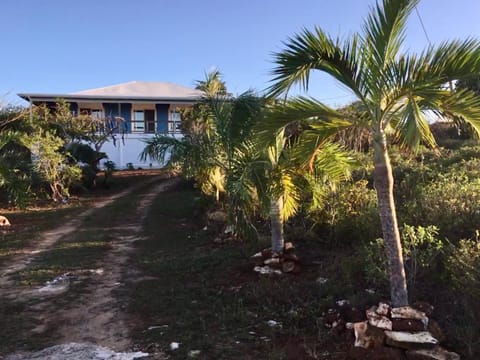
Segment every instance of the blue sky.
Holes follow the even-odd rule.
[[[282,42],[303,28],[313,28],[316,24],[332,34],[345,36],[359,29],[373,0],[260,0],[254,1],[206,0],[2,0],[0,7],[0,26],[2,53],[0,57],[0,96],[3,102],[22,103],[14,94],[22,92],[64,93],[111,85],[134,80],[153,81],[168,81],[192,87],[195,80],[203,78],[205,71],[215,67],[222,71],[230,92],[239,93],[251,88],[261,90],[266,88],[270,79],[272,53],[282,49]],[[432,43],[448,39],[480,36],[480,0],[422,0],[418,8]],[[331,81],[320,76],[313,76],[309,94],[335,106],[349,101],[348,93]],[[407,40],[408,49],[416,51],[426,46],[427,42],[416,13],[410,18]]]

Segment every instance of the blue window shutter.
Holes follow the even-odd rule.
[[[131,133],[131,116],[132,104],[128,103],[122,103],[121,106],[121,116],[125,121],[125,123],[123,125],[126,133]]]
[[[120,115],[118,112],[118,104],[116,103],[103,103],[103,105],[105,113],[105,120],[110,122],[111,126],[116,126],[115,119],[114,120],[115,117]],[[114,132],[117,133],[117,131]]]
[[[156,104],[157,120],[157,133],[165,133],[165,135],[168,131],[168,116],[169,104]]]
[[[70,110],[74,115],[78,115],[78,104],[73,102],[72,102],[70,103],[69,104]]]

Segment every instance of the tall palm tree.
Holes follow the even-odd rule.
[[[321,29],[305,30],[286,41],[284,50],[275,54],[274,80],[269,92],[273,95],[286,94],[292,86],[298,84],[307,90],[311,71],[318,70],[331,76],[352,93],[359,102],[362,116],[351,118],[314,99],[302,97],[291,98],[278,108],[272,121],[264,123],[265,129],[283,129],[294,120],[305,128],[314,128],[328,137],[351,126],[362,127],[369,131],[373,140],[374,160],[374,177],[385,247],[390,283],[392,306],[408,306],[408,298],[403,259],[393,194],[393,178],[388,149],[390,133],[395,141],[406,148],[415,149],[422,143],[435,147],[435,140],[430,130],[425,113],[428,109],[441,116],[458,116],[469,122],[476,131],[480,133],[480,98],[468,90],[454,92],[446,83],[480,74],[480,42],[472,38],[441,43],[437,46],[430,46],[419,54],[402,53],[401,49],[404,44],[406,23],[408,17],[418,3],[418,0],[379,0],[372,8],[364,23],[361,31],[345,39],[331,37]]]

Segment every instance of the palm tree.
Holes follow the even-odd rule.
[[[365,128],[372,135],[374,156],[374,178],[385,245],[392,302],[393,306],[408,306],[408,297],[400,238],[393,195],[393,177],[388,151],[390,138],[405,148],[415,149],[422,143],[433,147],[436,145],[424,112],[429,110],[440,116],[458,116],[471,124],[476,131],[480,132],[480,98],[469,90],[455,92],[445,84],[480,74],[480,42],[474,39],[444,42],[437,46],[430,46],[419,54],[402,53],[407,19],[419,0],[378,0],[365,21],[361,31],[345,39],[333,38],[318,27],[313,31],[305,30],[286,41],[284,50],[275,55],[274,79],[270,91],[271,95],[286,94],[293,85],[299,84],[307,91],[311,72],[318,70],[331,76],[352,93],[360,104],[358,108],[363,114],[358,117],[350,117],[312,98],[296,97],[288,100],[276,110],[276,116],[265,123],[265,129],[279,131],[294,122],[307,129],[317,129],[326,138],[352,126]]]
[[[283,228],[285,221],[297,213],[301,202],[306,199],[307,195],[311,198],[312,207],[321,207],[327,187],[350,178],[350,171],[355,163],[348,153],[335,144],[331,143],[323,143],[321,152],[315,155],[313,162],[308,161],[308,163],[298,161],[295,144],[288,145],[286,137],[283,142],[278,140],[272,145],[267,148],[268,156],[266,163],[266,169],[267,189],[265,193],[268,199],[271,228],[271,247],[273,252],[282,253],[284,249],[284,237]]]
[[[203,91],[207,96],[227,95],[227,89],[225,81],[222,78],[221,72],[217,69],[216,69],[205,74],[205,80],[199,80],[195,82],[195,89]]]
[[[238,231],[244,231],[248,238],[253,236],[254,229],[249,219],[254,207],[255,198],[253,185],[247,180],[250,169],[246,166],[255,155],[250,152],[251,148],[245,142],[252,134],[252,129],[259,116],[265,99],[255,95],[252,91],[248,91],[236,97],[229,95],[218,71],[207,75],[205,81],[198,81],[196,87],[204,91],[204,98],[184,115],[187,119],[185,123],[185,136],[180,139],[174,139],[168,136],[158,135],[146,141],[146,145],[140,156],[144,161],[147,157],[164,163],[168,155],[170,163],[176,165],[181,168],[184,176],[195,180],[203,192],[209,195],[213,195],[218,203],[222,200],[230,215],[230,219]],[[223,193],[225,199],[220,199]]]
[[[295,126],[291,126],[277,133],[274,140],[270,141],[269,133],[262,130],[265,123],[274,122],[279,110],[278,105],[274,104],[266,108],[263,119],[255,129],[255,138],[257,149],[263,148],[263,151],[258,150],[257,162],[261,164],[260,170],[255,173],[255,179],[262,179],[256,182],[256,188],[260,199],[270,219],[271,233],[271,250],[276,253],[282,253],[284,249],[284,236],[283,229],[285,221],[297,213],[301,202],[310,201],[313,209],[322,206],[324,196],[327,188],[350,177],[350,171],[355,163],[350,154],[341,147],[328,141],[323,141],[319,133],[312,131],[306,131]],[[305,150],[305,146],[311,146],[315,141],[322,141],[321,150],[307,158],[300,156]]]

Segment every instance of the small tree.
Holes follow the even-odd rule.
[[[56,202],[64,200],[69,194],[69,188],[72,183],[79,180],[81,176],[81,170],[79,166],[75,164],[70,164],[69,156],[62,151],[64,144],[63,139],[47,131],[40,130],[32,136],[28,135],[23,137],[23,143],[28,146],[31,150],[34,161],[34,167],[43,180],[47,182],[50,189],[52,199]]]

